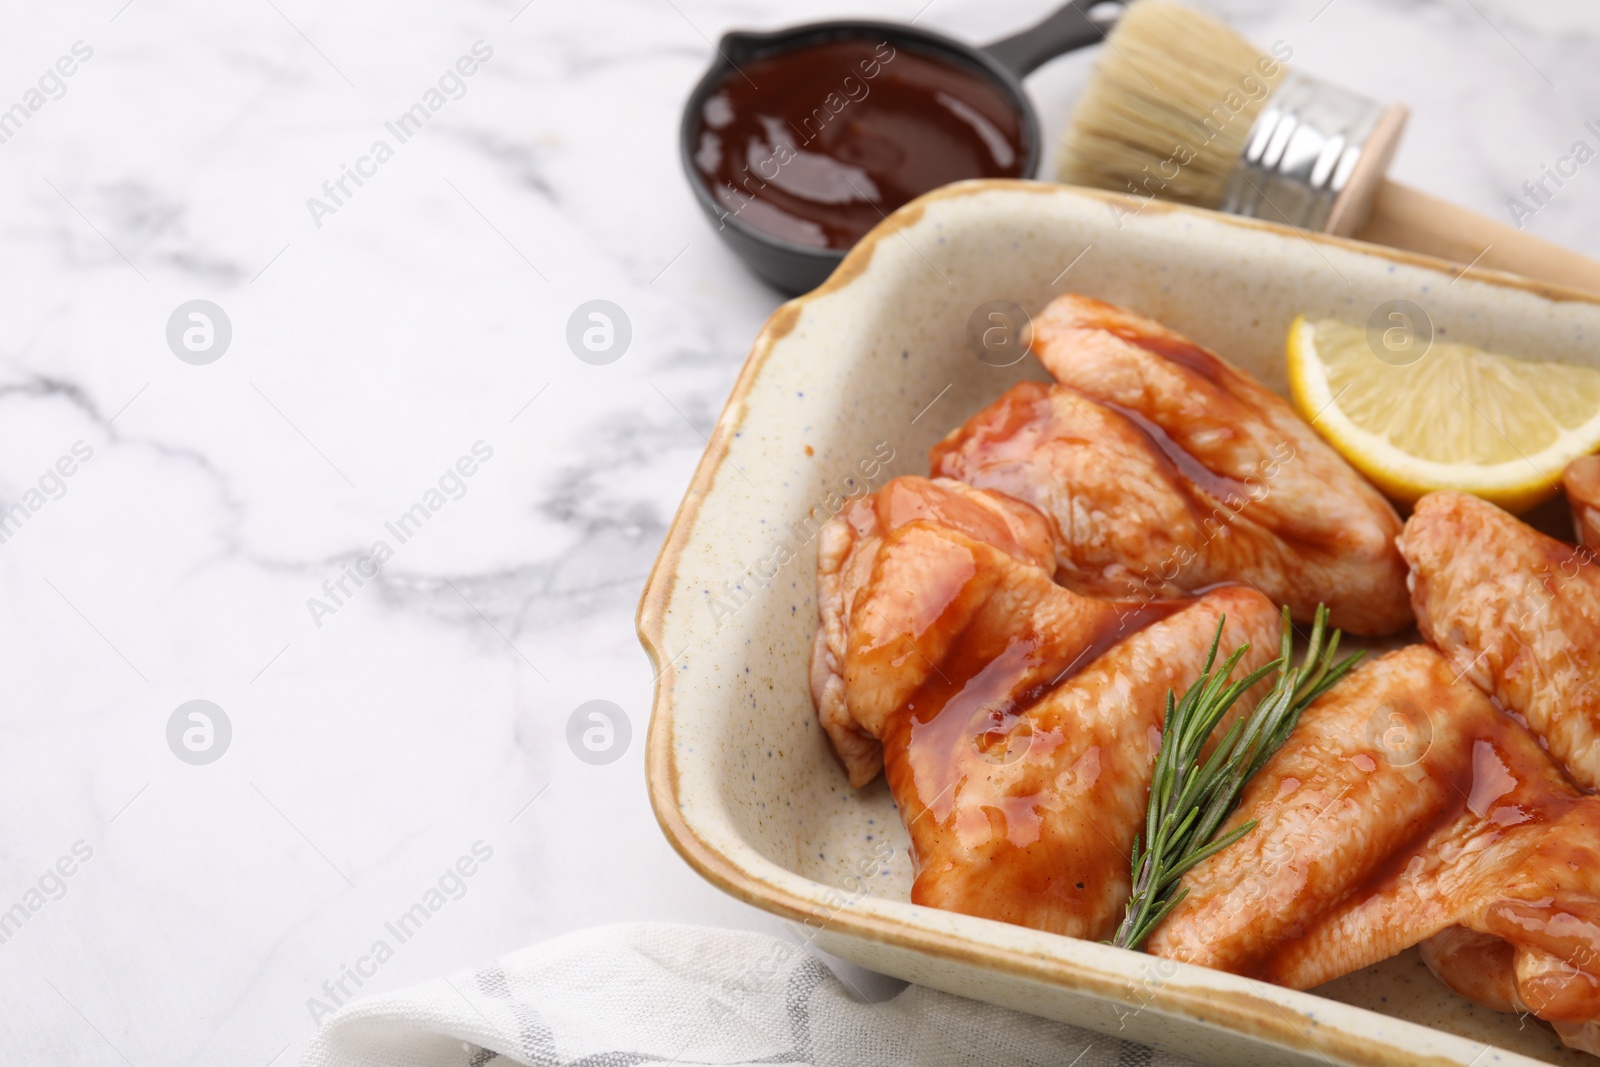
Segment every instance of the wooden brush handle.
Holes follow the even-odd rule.
[[[1386,179],[1379,186],[1367,222],[1352,234],[1356,239],[1455,261],[1517,274],[1594,294],[1600,294],[1600,262],[1427,194]]]

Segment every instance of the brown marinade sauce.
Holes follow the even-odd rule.
[[[882,41],[842,39],[792,48],[741,63],[704,101],[693,161],[707,187],[729,215],[774,237],[814,247],[848,249],[887,214],[924,192],[962,179],[1019,177],[1026,163],[1022,122],[1011,100],[988,77],[957,61]]]

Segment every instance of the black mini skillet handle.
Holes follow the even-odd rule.
[[[1104,7],[1109,11],[1120,6],[1115,0],[1072,0],[1034,26],[986,46],[982,50],[1021,80],[1047,61],[1065,53],[1102,41],[1106,31],[1115,21],[1114,17],[1091,19],[1088,12],[1093,8]]]

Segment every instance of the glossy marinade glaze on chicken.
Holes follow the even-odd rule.
[[[1495,507],[1454,493],[1424,497],[1403,529],[1395,509],[1277,396],[1227,361],[1147,318],[1083,296],[1061,296],[1035,319],[1034,352],[1056,381],[1021,383],[933,447],[930,479],[899,478],[831,520],[820,539],[817,632],[810,679],[821,722],[856,787],[884,771],[913,845],[914,902],[1079,937],[1108,938],[1130,895],[1129,854],[1142,828],[1167,702],[1201,675],[1222,617],[1222,653],[1249,644],[1236,677],[1273,655],[1280,604],[1303,622],[1326,603],[1336,625],[1358,634],[1392,634],[1418,622],[1423,640],[1365,664],[1310,704],[1282,746],[1250,781],[1225,829],[1255,827],[1182,875],[1184,898],[1149,937],[1148,952],[1306,989],[1418,945],[1428,966],[1451,988],[1494,1009],[1529,1012],[1553,1024],[1566,1043],[1594,1052],[1600,1039],[1600,800],[1588,794],[1600,777],[1600,581],[1589,551],[1538,534]],[[1566,480],[1581,535],[1600,475],[1579,463]],[[1263,681],[1219,725],[1212,742],[1262,696]]]

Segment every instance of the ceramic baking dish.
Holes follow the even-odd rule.
[[[816,526],[843,500],[899,474],[925,474],[928,446],[1023,377],[1044,377],[1031,357],[1005,368],[980,360],[968,340],[969,318],[989,301],[1012,301],[1031,312],[1069,289],[1122,304],[1162,320],[1283,390],[1283,345],[1288,324],[1300,312],[1364,322],[1385,301],[1408,299],[1424,309],[1438,335],[1522,357],[1597,363],[1600,304],[1586,296],[1360,244],[1206,212],[1046,184],[987,181],[950,186],[905,206],[866,237],[822,288],[780,307],[758,335],[649,579],[637,620],[641,639],[658,672],[647,759],[651,800],[666,835],[695,870],[731,895],[810,927],[820,948],[870,968],[929,986],[1151,1044],[1212,1063],[1402,1064],[1595,1063],[1561,1047],[1546,1026],[1472,1006],[1431,979],[1413,952],[1308,994],[1106,946],[910,904],[908,840],[884,785],[853,791],[826,744],[809,698],[807,666],[817,615],[814,587]]]

